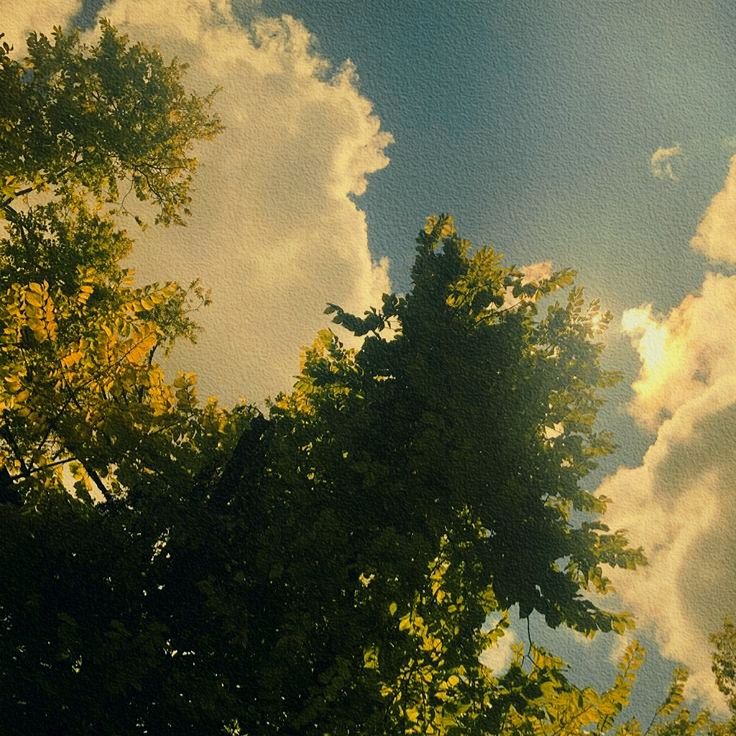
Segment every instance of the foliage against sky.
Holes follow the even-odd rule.
[[[10,101],[3,118],[2,194],[4,279],[2,516],[6,551],[0,608],[4,636],[0,669],[4,725],[22,732],[148,729],[180,733],[239,727],[277,733],[302,728],[364,733],[503,729],[513,708],[523,720],[527,701],[553,702],[570,688],[541,651],[530,675],[516,663],[500,681],[478,659],[495,637],[483,630],[487,614],[519,604],[525,616],[537,609],[553,627],[565,624],[585,632],[624,630],[629,619],[598,607],[587,595],[608,588],[602,565],[636,567],[642,556],[598,521],[577,523],[571,513],[600,514],[606,503],[577,487],[610,442],[592,428],[602,389],[612,377],[599,366],[602,345],[594,341],[608,319],[594,302],[586,308],[579,288],[535,321],[537,300],[572,283],[570,270],[538,278],[508,266],[488,247],[473,252],[446,216],[430,219],[420,236],[410,295],[384,295],[382,309],[359,319],[331,304],[334,320],[366,339],[358,352],[347,350],[327,331],[308,353],[293,393],[280,396],[267,419],[243,406],[230,412],[196,402],[193,379],[184,375],[166,384],[155,353],[192,334],[188,292],[174,283],[134,288],[120,263],[132,245],[121,225],[129,216],[128,196],[153,204],[155,225],[184,224],[195,161],[190,144],[218,133],[220,123],[209,112],[210,97],[191,96],[180,86],[181,68],[102,23],[98,43],[84,46],[76,32],[29,36],[27,57],[14,61],[6,44],[0,56],[0,79]],[[387,340],[380,334],[392,319],[397,322]]]
[[[427,210],[451,208],[479,242],[494,236],[520,263],[550,258],[579,267],[585,283],[618,311],[654,300],[654,313],[672,308],[699,285],[702,262],[685,248],[727,168],[734,114],[730,90],[733,60],[727,48],[734,10],[724,3],[649,4],[642,8],[592,7],[585,3],[553,4],[542,18],[529,3],[499,3],[487,14],[473,2],[449,17],[441,3],[406,3],[381,20],[390,3],[366,4],[360,12],[341,12],[340,4],[268,3],[264,7],[293,12],[318,33],[322,49],[338,60],[351,55],[387,127],[395,134],[393,162],[360,203],[370,219],[373,259],[388,252],[397,265],[391,276],[401,285],[408,279],[407,256],[400,249]],[[230,76],[204,76],[203,87],[224,81],[231,87],[229,128],[240,119],[263,132],[247,155],[260,163],[232,187],[240,192],[269,194],[243,225],[231,219],[233,196],[224,194],[218,174],[202,190],[209,196],[201,208],[226,230],[249,231],[247,246],[269,254],[273,264],[255,283],[244,284],[238,264],[242,249],[218,259],[223,250],[201,251],[202,238],[191,228],[193,247],[182,247],[178,234],[156,278],[203,276],[210,287],[222,282],[221,311],[211,311],[210,337],[202,340],[204,355],[213,353],[209,339],[242,356],[230,395],[272,379],[258,367],[272,358],[283,361],[282,379],[296,372],[294,346],[306,342],[317,327],[321,304],[332,300],[359,311],[385,288],[385,274],[371,269],[364,223],[345,195],[353,186],[336,166],[348,160],[352,177],[385,164],[375,118],[369,120],[354,85],[321,86],[304,25],[270,22],[275,41],[259,52],[233,24],[227,3],[191,5],[189,17],[167,4],[167,14],[116,1],[104,11],[181,51],[197,39],[200,65],[225,70],[211,62],[238,42],[249,52],[249,64],[232,63]],[[611,512],[652,550],[651,580],[619,582],[668,655],[688,660],[704,690],[711,690],[706,636],[734,600],[733,577],[726,574],[733,544],[730,449],[732,433],[729,342],[720,338],[728,329],[733,286],[728,274],[707,279],[699,296],[685,299],[658,328],[644,318],[630,324],[645,346],[660,341],[659,360],[642,351],[645,368],[638,409],[646,404],[675,414],[671,423],[649,413],[645,421],[661,435],[639,471],[618,474],[605,491],[617,497]],[[727,225],[734,205],[726,186],[694,241],[700,250],[723,257],[728,251]],[[295,234],[284,228],[275,233],[263,225],[275,208],[293,223],[306,214],[292,205],[319,193],[318,216]],[[299,101],[305,89],[329,99],[297,129],[285,130],[287,100]],[[635,466],[651,439],[612,413],[620,439],[639,441],[617,457]],[[683,154],[672,170],[680,181],[651,177],[651,156],[679,144]],[[283,91],[280,108],[249,103],[248,89],[236,82],[248,69],[270,95]],[[232,316],[248,321],[248,333],[263,336],[265,320],[278,318],[285,327],[267,348],[232,330]],[[5,14],[28,31],[51,14],[50,5],[39,1]],[[347,277],[314,258],[315,245],[343,254],[344,262],[362,264]],[[257,295],[258,308],[243,316],[233,308],[243,288]],[[318,127],[339,147],[324,142],[311,150],[308,132]],[[218,149],[225,167],[244,142],[240,139]],[[291,135],[287,162],[273,143]],[[426,105],[444,83],[444,104]],[[53,12],[74,13],[80,6],[53,4]],[[177,253],[192,268],[174,274]],[[314,188],[314,171],[326,172],[323,186]],[[329,136],[338,119],[346,136]],[[325,283],[324,293],[313,293],[308,283]],[[367,149],[369,161],[348,154]],[[212,386],[226,384],[215,369]],[[277,171],[276,180],[258,175],[263,171]],[[298,244],[274,251],[273,242]],[[715,601],[701,591],[718,588]],[[212,332],[217,324],[227,325],[223,335]],[[206,380],[209,362],[197,366]],[[326,233],[340,232],[339,246]],[[288,176],[306,170],[313,176]]]

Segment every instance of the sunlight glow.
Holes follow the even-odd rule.
[[[605,315],[599,312],[590,317],[591,331],[595,334],[599,334],[604,332],[607,324],[604,319]]]
[[[622,328],[625,333],[630,335],[642,361],[643,368],[647,376],[651,377],[663,371],[668,361],[667,341],[668,333],[667,326],[659,322],[652,316],[651,304],[646,306],[626,310],[622,317]]]

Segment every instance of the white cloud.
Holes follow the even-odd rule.
[[[698,226],[695,234],[691,241],[692,247],[702,252],[711,260],[736,263],[736,156],[732,156],[729,168],[723,187],[712,199]]]
[[[522,283],[536,283],[542,280],[548,279],[552,274],[552,263],[549,261],[543,261],[530,264],[524,266],[519,269],[523,272]]]
[[[660,147],[650,156],[650,172],[656,178],[675,182],[679,181],[679,177],[676,172],[675,163],[677,159],[682,157],[683,153],[681,146],[677,144],[671,147]]]
[[[736,355],[736,344],[723,336],[736,327],[736,277],[713,273],[707,273],[699,294],[688,295],[667,317],[658,318],[653,315],[651,305],[625,311],[622,321],[624,331],[629,333],[642,361],[640,376],[633,385],[635,396],[631,410],[636,419],[652,430],[656,430],[662,420],[675,414],[679,408],[698,396],[722,378],[734,374]]]
[[[512,629],[507,629],[501,638],[496,641],[493,646],[486,649],[482,652],[479,658],[480,663],[491,670],[496,677],[501,677],[508,669],[513,661],[514,655],[513,647],[519,641],[516,635]]]
[[[733,574],[736,553],[736,416],[736,343],[729,337],[736,328],[736,277],[707,273],[701,292],[687,297],[668,316],[655,319],[650,306],[626,312],[623,326],[631,333],[642,360],[642,370],[634,388],[636,396],[631,412],[657,434],[638,468],[622,468],[602,483],[598,492],[613,499],[606,521],[614,528],[627,528],[632,544],[643,546],[651,564],[633,574],[614,570],[611,576],[625,604],[631,608],[641,625],[653,633],[665,656],[684,663],[691,671],[691,693],[705,697],[716,709],[724,706],[711,672],[711,649],[707,636],[719,628],[724,616],[736,614],[736,579]]]
[[[518,270],[522,272],[521,284],[537,283],[542,280],[549,279],[553,272],[551,261],[543,261],[521,266]],[[512,287],[508,287],[505,292],[504,301],[505,308],[510,308],[517,304],[521,301],[521,297],[514,297]]]
[[[359,312],[378,301],[388,286],[387,262],[373,263],[368,247],[365,216],[352,199],[366,190],[366,176],[389,163],[383,151],[391,140],[372,111],[371,103],[358,92],[354,70],[348,62],[336,71],[312,49],[312,36],[301,23],[289,17],[252,19],[245,28],[236,21],[228,0],[172,0],[142,3],[131,0],[114,0],[103,12],[122,31],[190,64],[187,82],[202,94],[219,85],[215,106],[227,130],[197,150],[202,165],[196,179],[192,218],[186,228],[152,229],[140,235],[132,260],[141,281],[176,279],[185,283],[199,276],[212,291],[213,305],[196,317],[204,327],[198,345],[177,348],[174,365],[198,372],[203,392],[230,401],[243,394],[252,402],[289,387],[298,368],[300,346],[312,341],[316,331],[327,323],[322,311],[328,301]]]
[[[14,47],[15,55],[22,55],[26,49],[25,40],[29,32],[35,31],[49,35],[55,25],[65,27],[74,16],[81,10],[82,0],[36,0],[32,2],[19,2],[19,0],[0,0],[0,32],[5,34],[4,40]]]

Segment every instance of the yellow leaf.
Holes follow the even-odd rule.
[[[35,307],[41,308],[43,304],[43,297],[41,294],[28,290],[25,296],[26,303],[31,305]]]
[[[48,336],[45,323],[39,319],[33,318],[29,318],[28,325],[33,333],[34,337],[40,342],[42,342],[46,340]]]
[[[77,351],[66,356],[62,358],[61,363],[64,368],[69,368],[80,361],[84,354],[80,351]]]
[[[21,387],[21,383],[19,378],[15,375],[8,375],[10,376],[5,376],[4,381],[7,385],[8,390],[12,392],[19,391]]]
[[[418,721],[419,715],[419,709],[415,706],[411,706],[407,708],[405,713],[408,720],[414,723]]]
[[[375,648],[371,647],[364,651],[364,669],[378,669],[379,665],[378,654]]]
[[[80,287],[79,293],[77,297],[77,302],[80,304],[85,304],[95,289],[91,286],[85,284]]]

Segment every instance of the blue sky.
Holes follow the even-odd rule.
[[[453,213],[462,233],[476,242],[491,242],[518,264],[550,259],[557,265],[573,266],[591,295],[599,296],[618,318],[609,336],[608,364],[625,372],[626,380],[612,393],[601,423],[615,431],[621,448],[602,468],[610,473],[620,464],[637,466],[654,435],[638,426],[625,410],[640,361],[617,326],[624,310],[647,302],[664,313],[698,290],[708,263],[688,245],[711,198],[723,185],[736,131],[735,58],[736,7],[726,2],[593,3],[582,0],[535,2],[378,2],[264,0],[264,12],[295,14],[315,35],[319,51],[336,62],[349,57],[356,64],[361,88],[396,141],[389,149],[390,165],[374,177],[360,204],[367,214],[369,246],[374,254],[390,256],[392,283],[400,290],[407,287],[414,234],[426,214],[443,210]],[[649,657],[636,704],[642,712],[656,699],[671,668],[648,639]],[[573,655],[584,677],[602,672],[607,645],[598,643]],[[649,160],[656,149],[677,147],[683,153],[672,160],[674,178],[656,178]]]
[[[720,189],[735,145],[726,141],[736,134],[736,58],[732,52],[736,7],[726,2],[591,3],[584,0],[528,2],[421,1],[265,0],[262,6],[266,13],[291,13],[305,22],[321,52],[337,63],[349,57],[356,65],[361,88],[396,141],[388,150],[391,166],[377,174],[359,204],[367,214],[371,251],[391,257],[391,281],[398,290],[407,289],[415,233],[429,212],[448,211],[454,215],[461,233],[475,242],[492,243],[517,264],[551,259],[555,265],[575,267],[584,286],[619,317],[624,309],[649,302],[665,312],[700,285],[705,259],[687,246],[712,195]],[[626,401],[628,386],[622,385],[605,414],[624,447],[611,463],[637,460],[647,443],[621,414],[620,404]],[[650,171],[650,156],[659,148],[677,145],[684,151],[677,163],[679,182],[657,180]],[[610,336],[610,365],[631,375],[639,366],[633,353],[613,329]]]
[[[294,13],[315,33],[320,48],[331,60],[353,59],[360,77],[360,86],[397,142],[390,149],[391,166],[377,177],[361,202],[368,215],[371,247],[393,258],[392,280],[404,288],[412,254],[411,241],[425,213],[443,209],[454,213],[463,231],[473,239],[493,242],[518,262],[551,258],[579,269],[582,281],[616,309],[645,299],[669,308],[697,284],[702,269],[698,255],[688,252],[687,243],[711,195],[720,188],[729,157],[722,140],[736,132],[736,100],[732,85],[736,69],[731,43],[736,25],[736,11],[730,3],[594,3],[571,0],[564,2],[368,2],[265,0],[264,11]],[[680,184],[658,183],[649,173],[649,157],[658,147],[681,144],[687,158]],[[651,270],[665,270],[668,278],[652,280]]]

